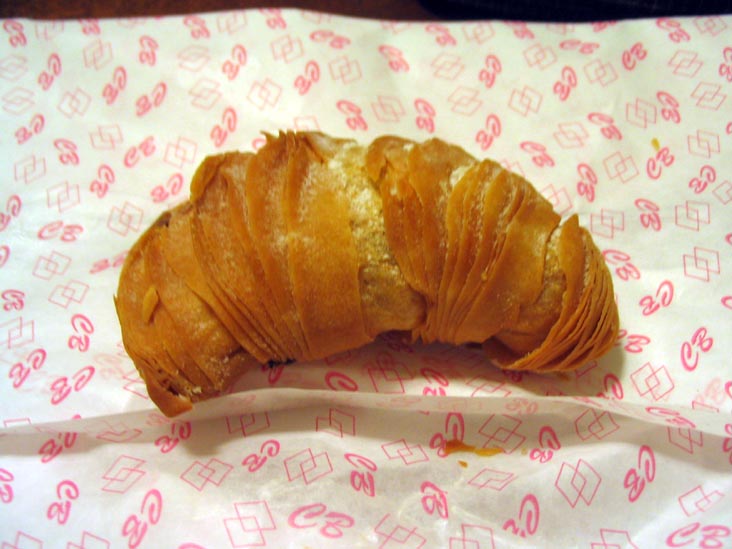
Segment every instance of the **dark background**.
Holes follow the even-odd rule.
[[[409,20],[459,19],[481,18],[496,19],[586,21],[628,18],[732,13],[732,0],[237,0],[4,0],[0,0],[0,18],[21,17],[44,19],[95,18],[165,15],[252,8],[277,8],[292,7],[370,18]]]

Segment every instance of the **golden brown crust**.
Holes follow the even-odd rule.
[[[562,224],[549,203],[525,180],[489,160],[478,162],[461,148],[433,139],[421,144],[390,135],[379,138],[366,147],[313,132],[271,135],[259,153],[227,153],[205,159],[192,180],[190,201],[163,215],[136,243],[125,262],[115,300],[126,349],[137,366],[153,400],[167,416],[185,412],[196,402],[224,392],[244,369],[261,363],[320,358],[365,344],[384,331],[410,331],[415,340],[481,344],[490,358],[502,368],[538,371],[573,370],[608,351],[617,334],[618,320],[610,274],[598,249],[573,215]]]

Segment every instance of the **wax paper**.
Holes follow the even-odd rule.
[[[0,516],[2,549],[40,548],[447,547],[451,549],[519,547],[732,547],[732,160],[732,18],[726,16],[570,24],[477,21],[456,23],[373,21],[295,10],[249,10],[160,18],[52,21],[4,20],[0,37]],[[573,372],[549,376],[500,372],[474,348],[416,344],[388,334],[363,348],[311,363],[247,370],[231,392],[173,420],[157,412],[123,346],[112,300],[126,251],[160,212],[186,199],[191,175],[204,156],[229,149],[254,150],[264,143],[261,131],[315,129],[365,142],[386,133],[422,140],[435,136],[460,145],[477,157],[491,157],[530,180],[564,217],[576,212],[601,249],[611,271],[622,325],[617,344],[607,355]]]

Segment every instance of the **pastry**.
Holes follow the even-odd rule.
[[[399,331],[425,343],[478,344],[499,368],[543,372],[572,370],[605,353],[615,341],[619,325],[611,276],[597,247],[574,215],[564,221],[527,181],[490,160],[477,160],[460,148],[437,139],[419,143],[393,136],[381,136],[367,146],[315,132],[288,132],[271,136],[257,153],[231,152],[205,158],[192,179],[190,199],[160,216],[133,246],[124,264],[115,301],[126,349],[146,383],[151,398],[168,417],[190,410],[193,403],[223,393],[247,367],[318,359],[367,344],[384,332]]]

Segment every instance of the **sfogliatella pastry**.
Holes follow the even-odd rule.
[[[611,278],[602,256],[575,215],[562,222],[549,203],[527,181],[490,160],[478,161],[460,148],[437,139],[419,143],[392,136],[380,137],[367,146],[313,132],[287,133],[271,136],[257,154],[235,152],[206,157],[192,180],[190,200],[161,215],[133,246],[123,268],[115,301],[125,347],[145,382],[151,398],[166,415],[174,416],[226,390],[247,366],[312,360],[361,346],[387,331],[407,332],[415,341],[480,344],[492,361],[501,368],[542,372],[570,370],[604,354],[612,346],[619,326]]]

